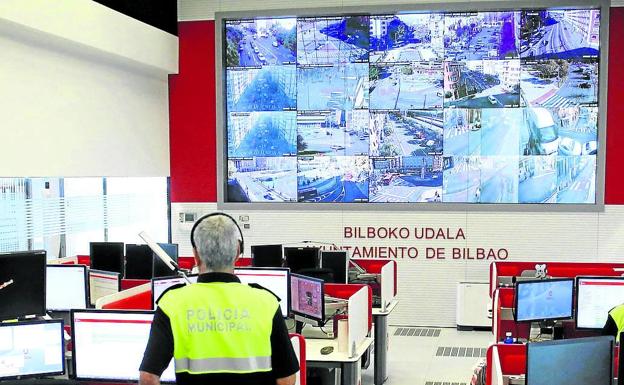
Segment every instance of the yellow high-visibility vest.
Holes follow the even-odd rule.
[[[270,292],[234,282],[214,282],[210,283],[197,283],[167,292],[159,299],[159,307],[170,319],[174,342],[175,373],[187,372],[191,374],[268,372],[272,370],[271,361],[271,344],[272,320],[279,306],[277,299]]]
[[[620,339],[620,335],[624,330],[624,305],[619,305],[612,309],[609,313],[609,314],[613,319],[615,322],[618,329],[616,340],[619,344]]]

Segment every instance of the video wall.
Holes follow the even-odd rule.
[[[369,203],[404,202],[594,204],[596,199],[596,163],[598,147],[600,11],[596,9],[549,9],[497,12],[445,13],[240,19],[224,19],[223,57],[227,168],[226,202],[326,202]]]

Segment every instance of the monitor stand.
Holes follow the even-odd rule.
[[[532,321],[530,330],[529,341],[548,341],[553,340],[553,336],[555,335],[554,331],[557,326],[558,325],[556,321],[549,320],[545,321],[533,322]]]

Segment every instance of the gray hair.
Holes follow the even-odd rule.
[[[242,250],[239,250],[239,243],[241,239],[241,235],[237,226],[232,219],[222,215],[215,215],[204,219],[196,228],[194,232],[193,237],[198,255],[208,271],[226,271],[232,269],[236,258]]]

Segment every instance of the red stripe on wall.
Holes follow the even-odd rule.
[[[608,87],[607,140],[605,187],[605,204],[624,204],[624,181],[621,162],[624,157],[624,135],[621,127],[624,120],[624,109],[622,105],[624,101],[624,37],[622,33],[622,26],[624,22],[624,8],[611,8],[610,15]]]
[[[216,202],[217,196],[216,137],[215,90],[215,40],[214,21],[179,22],[179,74],[170,76],[169,82],[170,136],[171,202]]]

